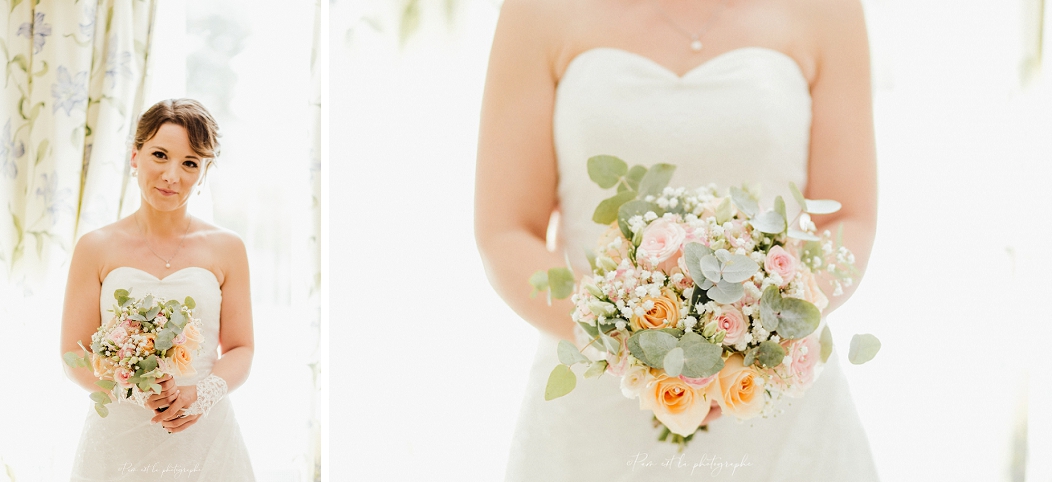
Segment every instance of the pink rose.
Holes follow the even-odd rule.
[[[128,334],[127,330],[121,327],[118,327],[113,330],[107,335],[107,339],[117,344],[121,344],[128,338]]]
[[[683,375],[679,375],[679,378],[685,382],[690,386],[694,388],[703,388],[709,385],[718,376],[718,372],[708,377],[700,378],[690,378]]]
[[[735,345],[740,341],[747,331],[747,325],[744,315],[737,309],[732,306],[726,305],[721,306],[721,313],[712,319],[717,322],[718,328],[726,332],[722,345]]]
[[[665,218],[661,218],[654,221],[644,228],[641,243],[637,251],[637,259],[643,260],[651,267],[655,267],[674,256],[681,251],[686,235],[685,229],[676,222]]]
[[[168,320],[167,319],[164,315],[158,314],[154,319],[154,324],[158,326],[162,327],[166,324]]]
[[[127,359],[135,354],[135,348],[126,346],[120,349],[118,353],[119,358],[123,359]]]
[[[805,390],[813,383],[815,376],[815,369],[819,363],[821,348],[819,340],[816,336],[809,336],[802,339],[791,342],[789,351],[789,355],[792,360],[791,364],[792,374],[796,381],[797,388],[801,390]]]
[[[114,370],[113,377],[114,381],[121,387],[125,389],[130,388],[132,385],[129,380],[133,374],[130,370],[124,367],[118,367]]]
[[[128,319],[126,319],[119,325],[126,330],[138,330],[141,326],[139,321]]]
[[[184,332],[179,334],[173,340],[173,344],[178,345],[182,345],[186,342],[187,338]]]
[[[783,279],[782,287],[789,283],[795,275],[797,268],[797,260],[788,252],[779,246],[775,246],[769,251],[764,264],[765,270],[769,273],[776,273]]]
[[[623,376],[629,365],[629,359],[628,355],[629,351],[627,347],[627,337],[623,332],[615,330],[610,332],[610,336],[619,342],[621,346],[619,355],[615,356],[608,352],[606,353],[607,371],[611,375],[619,377]]]

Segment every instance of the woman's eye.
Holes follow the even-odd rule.
[[[166,159],[166,155],[162,152],[159,151],[155,152],[154,151],[153,155],[155,158],[162,159]]]
[[[184,161],[183,165],[192,168],[197,168],[199,164],[195,161],[189,160],[185,160],[187,161]]]

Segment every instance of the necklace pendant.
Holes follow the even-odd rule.
[[[703,45],[701,41],[697,39],[695,39],[691,42],[690,47],[692,51],[697,52],[701,51],[703,47]]]
[[[166,268],[170,268],[170,263],[167,263],[166,261]]]

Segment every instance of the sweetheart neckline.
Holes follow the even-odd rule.
[[[603,52],[612,52],[634,58],[659,70],[681,83],[693,75],[710,67],[710,64],[716,64],[734,55],[748,52],[772,54],[792,63],[794,70],[805,84],[810,85],[802,69],[795,59],[781,51],[767,47],[755,46],[747,46],[732,49],[717,55],[692,68],[681,76],[662,64],[644,55],[616,47],[594,47],[581,52],[571,59],[564,70],[559,82],[561,84],[578,60],[585,56]]]
[[[152,278],[158,282],[162,282],[186,270],[196,269],[204,271],[211,275],[216,282],[217,286],[219,285],[218,277],[210,270],[206,268],[194,266],[190,266],[179,269],[162,278],[159,278],[151,273],[141,269],[129,266],[119,266],[109,271],[102,281],[103,285],[113,272],[122,269],[130,269],[144,274]]]

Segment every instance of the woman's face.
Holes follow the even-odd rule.
[[[161,126],[153,137],[144,142],[141,148],[133,151],[130,165],[138,170],[137,178],[144,202],[161,211],[171,211],[185,205],[197,184],[202,181],[204,160],[190,147],[186,129],[176,124],[166,123]]]

